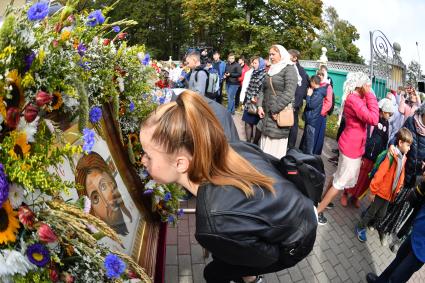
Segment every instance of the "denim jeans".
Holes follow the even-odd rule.
[[[378,278],[375,283],[400,283],[407,282],[413,274],[417,271],[423,266],[423,262],[422,262],[414,255],[411,244],[411,237],[409,236],[403,243],[400,247],[397,253],[396,257],[391,263]]]
[[[226,89],[228,98],[228,102],[227,111],[233,115],[235,112],[235,98],[239,85],[226,84]]]

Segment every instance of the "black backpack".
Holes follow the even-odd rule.
[[[287,151],[286,156],[282,158],[278,164],[274,163],[277,168],[285,178],[294,183],[298,190],[313,201],[316,206],[320,202],[326,177],[323,162],[319,155],[304,154],[300,149],[292,148]]]
[[[313,201],[315,206],[320,202],[326,178],[323,161],[319,155],[304,154],[301,150],[294,148],[288,149],[286,156],[279,160],[273,156],[263,152],[259,147],[251,143],[243,142],[245,144],[261,152],[266,159],[270,161],[279,172],[288,180],[295,184],[296,188],[307,197]]]

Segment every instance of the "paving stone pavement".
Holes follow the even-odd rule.
[[[329,282],[333,283],[340,282],[366,282],[365,277],[368,272],[375,272],[380,274],[390,262],[394,259],[395,255],[386,247],[381,246],[377,231],[368,231],[368,242],[360,243],[354,235],[354,227],[360,217],[360,212],[366,208],[368,204],[365,199],[360,209],[349,207],[343,208],[337,199],[335,208],[324,213],[328,219],[328,224],[317,228],[317,238],[313,250],[309,256],[294,267],[275,273],[265,275],[265,282],[269,283],[290,282]],[[205,259],[203,250],[194,237],[195,227],[195,214],[185,214],[176,227],[169,226],[167,233],[165,277],[165,283],[197,283],[206,282],[203,278],[203,270],[206,264],[211,261],[211,256]],[[330,176],[337,168],[326,160],[332,156],[331,149],[336,148],[336,141],[326,137],[322,158],[324,162],[328,181]],[[416,283],[425,282],[425,266],[414,274],[408,283]],[[240,113],[236,114],[234,118],[240,137],[244,140],[244,131]],[[195,208],[195,199],[182,203],[182,208]]]

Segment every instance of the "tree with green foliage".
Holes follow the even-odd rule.
[[[355,27],[347,21],[339,18],[337,11],[334,7],[330,6],[325,10],[324,19],[327,25],[321,32],[318,39],[312,42],[311,49],[307,52],[306,56],[312,59],[316,59],[320,57],[322,46],[326,47],[328,51],[327,56],[330,61],[348,62],[353,63],[364,64],[364,59],[359,54],[359,48],[353,43],[360,38],[360,36]]]
[[[409,63],[406,73],[407,77],[407,83],[413,85],[411,86],[416,86],[418,81],[422,79],[422,73],[420,64],[417,61],[413,60]]]
[[[148,0],[120,1],[115,10],[110,13],[111,20],[126,18],[137,21],[138,25],[128,29],[130,43],[143,43],[154,57],[167,60],[170,55],[175,59],[181,57],[189,47],[207,46],[225,53],[232,51],[238,54],[245,54],[252,55],[257,54],[266,55],[271,44],[278,43],[288,48],[293,48],[304,51],[310,48],[310,42],[317,38],[317,31],[325,26],[322,17],[322,0],[213,0],[209,1],[201,0],[166,0],[160,1]],[[116,0],[88,2],[84,7],[99,8],[105,4],[110,4]]]

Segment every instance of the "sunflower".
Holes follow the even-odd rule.
[[[52,108],[53,110],[57,110],[62,106],[63,102],[62,96],[60,92],[54,92],[53,94],[53,98],[51,104],[52,102]]]
[[[13,97],[9,100],[8,98],[7,105],[9,106],[13,106],[21,108],[24,106],[25,100],[24,93],[21,84],[21,77],[18,72],[19,71],[15,69],[11,71],[10,71],[7,76],[6,78],[8,83],[12,88],[11,94],[12,96]]]
[[[19,222],[17,218],[17,213],[13,210],[9,201],[7,199],[7,201],[3,203],[2,207],[0,209],[0,244],[6,244],[10,242],[15,242],[16,240],[16,235],[18,231],[19,225],[20,227]]]
[[[7,113],[6,108],[6,107],[3,97],[0,97],[0,113],[2,116],[4,121],[5,120],[6,120]]]
[[[28,153],[31,147],[27,142],[27,138],[25,132],[21,132],[17,133],[18,132],[12,132],[11,135],[14,140],[14,144],[13,148],[9,150],[9,155],[11,156],[15,159],[24,158]]]

